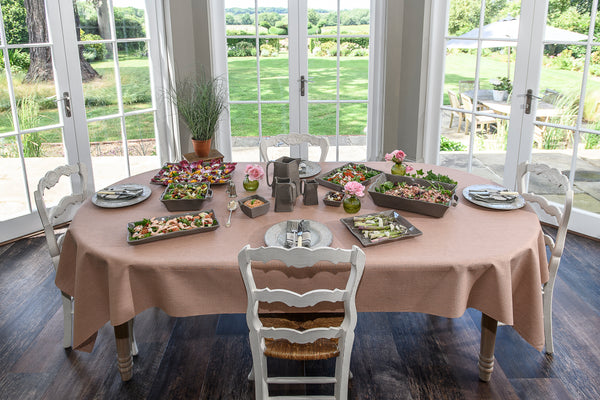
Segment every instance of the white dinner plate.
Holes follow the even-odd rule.
[[[466,187],[463,191],[463,196],[469,201],[477,205],[487,208],[499,210],[512,210],[522,208],[525,204],[524,198],[520,195],[517,196],[514,201],[510,202],[492,202],[480,201],[473,198],[470,194],[471,189],[472,190],[505,191],[508,189],[497,185],[489,184],[482,184],[480,185],[474,185]]]

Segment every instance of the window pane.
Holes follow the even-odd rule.
[[[308,133],[316,135],[324,135],[335,136],[337,123],[336,116],[336,105],[328,103],[312,103],[308,105],[309,125],[309,131]]]
[[[254,0],[237,1],[233,0],[225,0],[225,7],[226,33],[228,36],[249,35],[253,35],[256,33],[255,22],[255,5]]]
[[[347,54],[340,59],[340,99],[345,100],[366,100],[368,96],[368,38],[348,38],[354,40],[351,42],[346,42],[342,44],[342,54]],[[367,46],[361,48],[361,44]]]
[[[337,29],[338,16],[337,9],[337,0],[308,0],[307,5],[308,9],[307,11],[308,35],[337,35]]]
[[[230,104],[229,108],[230,112],[231,126],[231,133],[232,137],[236,137],[253,136],[258,137],[258,104]]]
[[[11,44],[40,43],[48,42],[48,30],[45,15],[44,3],[38,2],[32,2],[34,7],[26,11],[24,0],[15,0],[11,1],[2,1],[2,11],[4,22],[4,28],[6,35],[6,43]],[[36,17],[35,20],[39,22],[39,26],[31,32],[31,37],[28,29],[27,18],[27,13]],[[27,49],[23,52],[27,53]]]
[[[113,60],[106,59],[101,61],[97,60],[89,61],[93,69],[87,81],[84,77],[83,89],[86,106],[86,112],[87,118],[91,118],[101,116],[110,115],[118,113],[118,107],[114,68],[115,64]],[[85,58],[86,51],[83,50]],[[80,46],[80,51],[84,46]]]
[[[287,49],[284,47],[284,43],[287,43],[287,39],[271,39],[266,42],[268,42],[271,49],[274,49],[278,52],[265,57],[266,52],[261,49],[260,66],[260,78],[261,100],[289,100],[289,81],[288,64]],[[287,52],[283,53],[284,49]]]
[[[0,138],[0,146],[4,146],[2,150],[3,152],[9,145],[11,158],[4,158],[4,153],[0,159],[0,165],[3,171],[10,171],[11,179],[6,178],[0,179],[0,193],[2,193],[0,200],[0,221],[8,220],[29,213],[29,209],[27,205],[27,198],[25,186],[22,179],[23,170],[20,160],[16,151],[16,143],[14,138],[3,138],[10,140],[5,140],[4,144]]]
[[[121,130],[121,122],[119,118],[92,122],[88,124],[88,129],[94,174],[95,186],[97,190],[105,187],[127,176],[126,164],[123,156],[123,152]]]
[[[289,104],[261,104],[261,113],[262,135],[265,136],[270,136],[289,133]]]
[[[313,47],[312,55],[309,55],[308,62],[308,78],[312,81],[308,83],[308,96],[309,100],[335,100],[337,89],[337,60],[335,53],[337,46],[334,39],[319,39],[309,38],[309,46]],[[334,50],[329,52],[324,50],[326,45]]]
[[[228,58],[229,94],[230,100],[234,101],[253,100],[258,100],[257,81],[257,75],[256,50],[255,46],[250,43],[252,40],[243,42],[237,39],[228,39],[228,47],[230,51]],[[243,49],[244,53],[240,52],[234,54],[249,54],[245,56],[231,55],[231,48],[236,49]]]
[[[160,168],[160,162],[156,150],[156,144],[154,128],[154,112],[139,114],[125,117],[128,146],[130,169],[132,175],[140,173],[153,169]]]
[[[122,39],[143,38],[147,37],[145,17],[146,13],[144,0],[113,0],[115,23],[115,28],[117,39]]]
[[[119,51],[119,64],[123,98],[123,106],[125,112],[150,108],[152,107],[152,97],[150,77],[149,61],[146,42],[134,42],[126,44],[129,46],[123,51]]]

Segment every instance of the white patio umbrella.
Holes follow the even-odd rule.
[[[512,46],[516,46],[517,42],[519,27],[519,22],[518,18],[509,17],[483,26],[481,37],[482,41],[482,47],[486,48],[499,47],[508,47],[508,76],[510,79],[510,50]],[[546,25],[545,30],[544,40],[552,42],[574,42],[586,40],[587,36],[582,34],[553,27]],[[479,27],[472,30],[454,39],[449,40],[447,44],[447,48],[463,48],[472,49],[478,47]],[[516,40],[514,41],[506,41],[501,39]]]

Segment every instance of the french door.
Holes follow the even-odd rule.
[[[541,162],[558,168],[569,177],[575,192],[574,210],[571,216],[570,229],[595,237],[600,237],[600,196],[598,190],[600,179],[600,168],[597,163],[599,153],[600,119],[596,105],[600,96],[599,64],[595,55],[599,44],[593,41],[596,22],[597,0],[590,1],[589,6],[578,9],[582,19],[589,20],[589,29],[585,32],[574,32],[566,25],[559,29],[561,14],[555,9],[548,11],[548,0],[514,2],[512,18],[505,15],[490,15],[485,1],[478,2],[476,31],[456,33],[457,18],[453,13],[460,9],[458,1],[450,0],[449,7],[444,89],[447,99],[442,109],[457,122],[462,111],[470,122],[468,129],[445,120],[441,128],[442,148],[450,143],[455,151],[447,153],[442,150],[439,157],[441,163],[466,169],[512,188],[516,187],[516,170],[519,163],[526,161]],[[499,102],[488,98],[493,83],[505,76],[513,85],[511,96]],[[452,93],[469,97],[478,107],[452,106],[450,102]],[[551,201],[562,202],[562,195],[545,191],[534,183],[535,191]],[[486,126],[474,122],[491,118],[494,123]],[[499,26],[507,22],[505,31],[490,28]],[[515,24],[517,31],[509,31],[511,22]]]
[[[230,100],[230,117],[233,148],[254,146],[252,158],[259,160],[257,144],[262,137],[294,132],[326,136],[330,142],[329,160],[366,160],[366,148],[369,62],[370,0],[283,0],[279,1],[227,0],[225,4],[225,16],[228,59],[227,65]],[[298,155],[306,157],[305,149],[299,149]]]
[[[110,0],[98,2],[63,0],[27,1],[16,1],[12,7],[3,7],[0,28],[0,47],[2,58],[0,129],[0,163],[3,174],[0,185],[0,242],[41,229],[33,198],[39,179],[48,171],[61,164],[82,162],[88,165],[90,189],[97,189],[133,174],[159,166],[156,142],[156,93],[159,88],[160,65],[154,60],[159,59],[157,37],[157,3],[147,0]],[[71,190],[66,180],[48,192],[48,205],[52,205]],[[25,14],[36,17],[25,22]]]

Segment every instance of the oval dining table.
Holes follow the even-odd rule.
[[[76,349],[91,352],[99,329],[108,322],[114,327],[117,346],[118,368],[124,381],[132,378],[132,360],[128,322],[145,309],[156,307],[175,317],[212,314],[245,313],[247,298],[237,260],[238,251],[247,244],[253,247],[264,246],[265,232],[274,225],[290,219],[304,219],[320,222],[332,232],[331,247],[349,248],[360,243],[339,219],[350,216],[343,208],[325,205],[322,200],[329,188],[319,185],[319,204],[310,206],[302,204],[302,197],[298,198],[292,212],[274,212],[270,189],[263,179],[256,193],[272,201],[269,213],[252,219],[239,210],[233,213],[230,229],[224,226],[228,216],[226,186],[213,185],[214,197],[203,204],[203,209],[213,209],[221,227],[215,230],[136,245],[127,244],[127,223],[171,214],[159,200],[165,187],[149,183],[157,171],[153,170],[126,179],[120,182],[144,184],[152,188],[151,196],[141,203],[121,208],[100,208],[87,199],[75,215],[66,234],[56,278],[57,287],[75,298],[73,344]],[[417,312],[452,318],[461,317],[468,307],[482,311],[482,329],[478,367],[480,380],[489,381],[493,370],[495,338],[498,321],[511,326],[533,347],[541,351],[544,345],[541,284],[549,278],[542,230],[535,212],[529,206],[509,211],[489,209],[471,203],[462,196],[463,187],[492,182],[464,171],[437,166],[413,163],[414,168],[445,174],[457,181],[458,203],[439,218],[398,210],[399,214],[421,231],[423,235],[363,248],[366,255],[366,268],[356,296],[358,312]],[[310,290],[312,280],[321,279],[334,285],[343,279],[334,268],[324,267],[315,273],[295,280],[299,290]],[[243,191],[244,163],[238,163],[233,178],[239,198],[252,194]],[[366,191],[358,215],[387,210],[375,205]],[[391,163],[367,161],[367,166],[389,173]],[[321,163],[321,174],[345,163]]]

